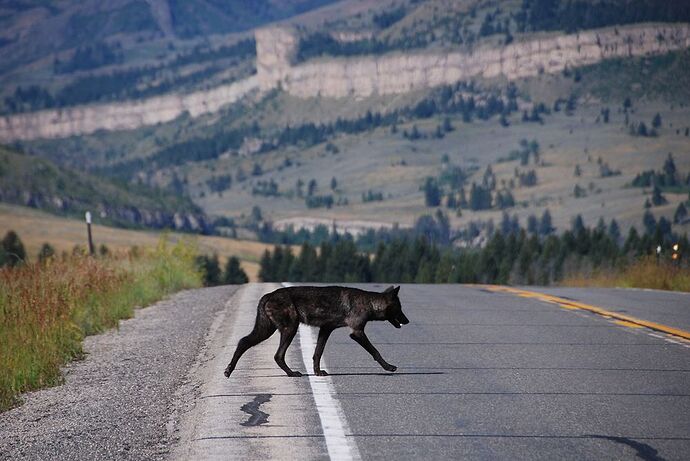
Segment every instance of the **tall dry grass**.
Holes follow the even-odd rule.
[[[156,248],[104,258],[75,256],[64,259],[52,259],[43,264],[28,264],[12,269],[0,269],[0,411],[16,405],[18,395],[23,392],[57,384],[61,381],[60,366],[70,360],[82,356],[81,340],[87,335],[94,334],[117,325],[120,319],[131,317],[136,306],[144,306],[180,289],[201,286],[201,278],[194,260],[196,251],[190,244],[180,243],[170,247],[163,237]]]
[[[658,263],[654,257],[646,257],[635,261],[618,270],[611,270],[595,272],[589,275],[578,274],[565,278],[561,284],[565,286],[588,287],[594,286],[606,287],[646,288],[653,289],[690,292],[690,268],[677,265],[672,262],[663,260]]]

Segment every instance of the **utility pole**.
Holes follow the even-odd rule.
[[[91,214],[88,210],[85,214],[85,216],[87,227],[88,242],[89,248],[89,253],[90,255],[94,255],[94,247],[92,238],[91,225]]]

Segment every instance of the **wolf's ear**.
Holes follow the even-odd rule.
[[[393,288],[393,293],[397,296],[399,292],[400,288],[400,286]]]
[[[389,286],[389,287],[385,289],[383,293],[388,293],[395,292],[395,290],[394,286]]]

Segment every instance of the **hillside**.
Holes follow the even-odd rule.
[[[6,148],[0,147],[0,201],[32,207],[63,215],[81,217],[88,210],[98,215],[101,222],[130,227],[166,228],[198,232],[210,232],[210,223],[202,211],[187,199],[172,194],[142,186],[129,185],[125,186],[65,167],[58,166],[50,161]]]
[[[9,230],[14,230],[20,237],[26,249],[28,257],[34,260],[37,256],[41,247],[45,243],[51,244],[59,256],[62,252],[72,252],[75,246],[86,247],[86,230],[83,220],[60,217],[27,207],[4,204],[0,204],[0,236],[4,236]],[[198,247],[200,253],[210,255],[218,253],[222,265],[229,256],[237,256],[241,261],[241,265],[252,281],[258,281],[259,261],[264,251],[271,250],[272,246],[256,242],[212,236],[196,236],[166,231],[166,235],[169,240],[192,239]],[[110,251],[127,250],[134,246],[145,248],[155,247],[162,234],[161,232],[125,229],[105,225],[97,215],[94,219],[93,232],[94,242],[97,248],[104,244]]]
[[[524,225],[549,210],[559,231],[567,228],[578,213],[590,225],[615,218],[624,233],[631,225],[641,229],[646,211],[674,222],[679,205],[688,200],[690,94],[687,70],[690,66],[690,12],[679,3],[630,0],[592,2],[399,0],[385,3],[345,0],[258,30],[214,35],[201,27],[198,38],[179,38],[190,42],[204,36],[208,43],[157,63],[170,79],[136,74],[123,94],[115,84],[79,102],[63,100],[61,108],[40,112],[21,106],[5,119],[0,131],[29,152],[52,161],[129,184],[139,184],[186,194],[209,215],[221,217],[229,232],[269,239],[270,229],[326,226],[359,233],[369,227],[414,226],[420,216],[446,212],[458,243],[474,242],[477,235],[508,219]],[[635,183],[635,177],[663,169],[670,153],[677,169],[672,184],[655,197],[652,182]],[[223,76],[195,79],[191,67],[223,67]],[[101,69],[65,72],[66,79],[97,78]],[[688,224],[678,219],[672,230],[686,233]],[[104,82],[120,81],[119,74],[103,72]],[[63,77],[54,75],[46,80],[55,83]]]

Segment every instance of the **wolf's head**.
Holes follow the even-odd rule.
[[[398,295],[400,288],[391,286],[383,292],[386,300],[385,317],[391,324],[397,328],[401,328],[401,324],[408,324],[409,322],[408,318],[404,315]]]

